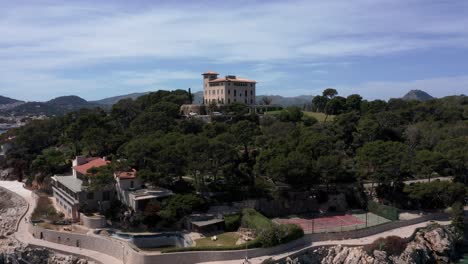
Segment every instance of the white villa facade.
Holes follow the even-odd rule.
[[[202,74],[203,76],[203,83],[204,97],[203,104],[208,105],[214,103],[218,105],[230,104],[236,102],[243,103],[247,105],[256,105],[256,81],[243,78],[239,78],[234,75],[228,75],[222,78],[218,78],[219,73],[213,72],[206,72]]]
[[[95,191],[90,191],[83,185],[84,175],[88,174],[88,170],[92,168],[96,168],[104,166],[111,163],[104,158],[87,158],[83,156],[77,156],[73,162],[72,175],[62,176],[52,176],[52,188],[54,198],[61,212],[64,213],[65,217],[75,220],[79,220],[79,210],[85,207],[91,210],[107,209],[109,206],[114,193],[112,189],[106,189]]]

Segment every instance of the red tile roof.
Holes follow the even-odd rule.
[[[209,71],[201,74],[204,75],[209,75],[214,74],[218,75],[219,73],[213,71]]]
[[[247,79],[239,78],[231,79],[233,78],[228,78],[228,79],[224,77],[223,78],[219,78],[214,80],[209,81],[210,83],[215,82],[243,82],[252,83],[256,83],[256,81]]]
[[[73,169],[82,174],[88,174],[88,170],[92,168],[96,168],[104,166],[110,164],[110,161],[105,160],[101,158],[87,158],[88,162],[84,164],[76,166],[73,167]]]
[[[132,179],[136,178],[136,173],[138,172],[134,169],[131,170],[133,171],[121,172],[116,172],[117,177],[121,179]]]

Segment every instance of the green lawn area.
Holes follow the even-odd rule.
[[[217,236],[218,239],[215,241],[211,241],[211,237],[207,237],[195,240],[197,248],[198,247],[207,247],[228,246],[235,246],[237,241],[238,240],[240,236],[238,233],[234,232],[229,232],[218,235]]]
[[[318,121],[322,122],[326,121],[325,120],[326,115],[323,113],[315,112],[303,111],[304,115],[304,116],[308,116],[316,118]],[[332,121],[334,120],[335,116],[333,115],[329,115],[327,119],[327,122]]]
[[[324,122],[325,120],[326,115],[324,113],[305,111],[303,111],[305,117],[306,116],[313,117],[317,119],[320,122]],[[276,110],[278,111],[273,111],[267,112],[264,114],[271,115],[277,115],[283,110]],[[335,116],[333,115],[329,115],[327,119],[327,122],[332,121],[334,120]]]

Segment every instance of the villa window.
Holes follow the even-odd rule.
[[[250,94],[253,95],[253,90],[252,91],[251,89]]]
[[[134,181],[130,181],[130,188],[134,188]]]
[[[232,103],[231,102],[230,98],[228,98],[228,104]]]
[[[247,90],[245,90],[245,95],[247,98]]]
[[[237,96],[237,90],[234,90],[234,96]]]
[[[245,104],[247,104],[247,99],[245,99]]]
[[[228,89],[228,93],[230,96],[230,89]]]

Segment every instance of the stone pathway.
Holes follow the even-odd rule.
[[[58,244],[34,238],[28,230],[28,223],[26,223],[24,216],[20,222],[17,232],[15,234],[15,238],[24,244],[47,248],[53,250],[60,252],[66,252],[68,253],[86,257],[96,260],[104,264],[121,264],[122,261],[111,256],[95,251],[79,248]],[[0,188],[2,187],[13,192],[14,192],[22,197],[29,203],[29,207],[28,211],[25,216],[25,217],[29,219],[31,214],[34,209],[35,203],[33,198],[31,192],[23,187],[23,183],[15,181],[0,181]]]

